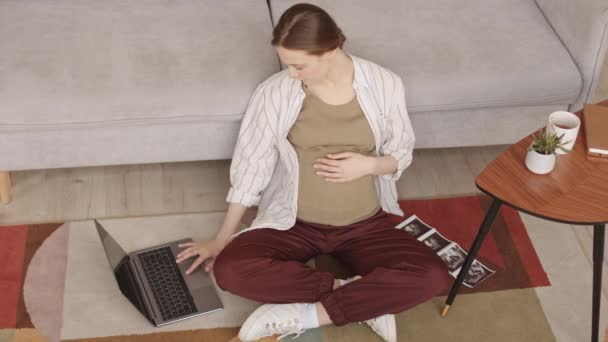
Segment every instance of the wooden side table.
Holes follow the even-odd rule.
[[[588,159],[585,152],[584,128],[582,124],[572,153],[558,156],[555,169],[547,175],[537,175],[529,171],[524,164],[525,157],[532,140],[531,135],[514,144],[488,165],[476,178],[476,187],[493,198],[493,203],[488,210],[463,266],[449,294],[441,315],[445,317],[456,296],[457,292],[496,216],[501,205],[506,204],[520,211],[548,220],[576,225],[593,225],[593,290],[592,321],[592,342],[598,342],[598,337],[605,225],[608,220],[608,163],[602,160]],[[600,105],[608,106],[608,101],[603,101]],[[575,114],[582,118],[582,110]]]

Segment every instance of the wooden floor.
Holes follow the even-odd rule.
[[[229,174],[230,160],[205,161],[118,166],[90,167],[10,172],[13,183],[13,201],[7,206],[0,205],[0,225],[77,220],[118,217],[154,215],[177,213],[222,211],[228,209],[225,200],[229,186]],[[422,198],[477,193],[474,183],[475,176],[496,156],[507,146],[492,146],[490,147],[415,150],[414,162],[397,184],[401,198]]]

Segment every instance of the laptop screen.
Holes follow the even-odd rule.
[[[127,255],[123,249],[118,244],[100,224],[95,219],[96,228],[105,251],[107,257],[113,271],[116,271],[118,266],[121,262]]]

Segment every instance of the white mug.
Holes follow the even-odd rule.
[[[547,125],[547,132],[555,133],[558,136],[564,135],[562,139],[563,147],[567,149],[572,150],[576,141],[581,122],[578,116],[572,113],[565,111],[557,111],[550,114]],[[558,148],[555,153],[560,154],[565,154],[567,153]]]

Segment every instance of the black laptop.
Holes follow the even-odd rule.
[[[191,264],[192,260],[177,264],[175,260],[179,250],[178,244],[193,241],[186,239],[156,246],[127,254],[99,223],[95,220],[96,227],[103,246],[121,292],[154,326],[160,326],[223,309],[223,305],[213,284],[210,274],[199,268],[187,276],[186,271]]]

